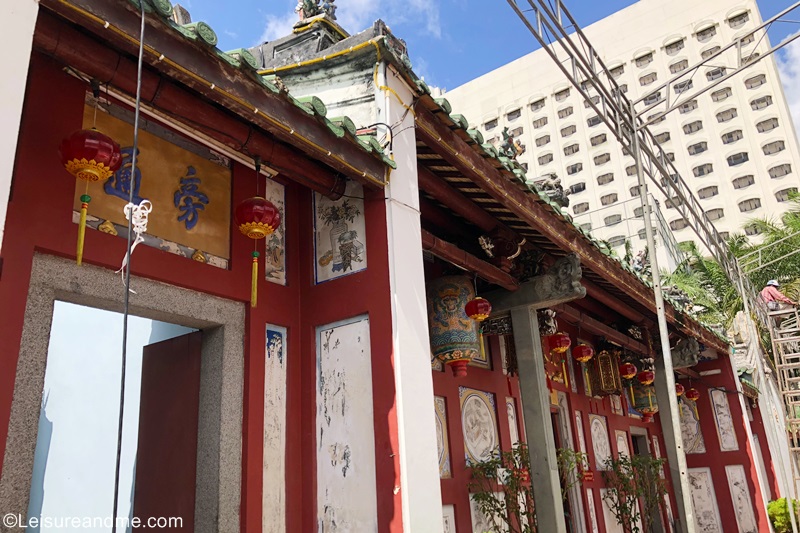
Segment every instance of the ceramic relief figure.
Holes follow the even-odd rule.
[[[459,387],[459,393],[462,413],[461,418],[465,449],[465,456],[468,466],[472,463],[488,460],[495,456],[499,447],[499,437],[497,427],[494,394],[464,387]]]

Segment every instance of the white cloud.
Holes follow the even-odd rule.
[[[440,38],[442,33],[438,3],[434,0],[409,0],[405,2],[399,2],[395,0],[336,0],[337,12],[337,21],[345,30],[354,34],[366,29],[376,20],[380,18],[390,25],[412,24],[434,38]],[[268,15],[262,41],[271,40],[288,35],[291,31],[293,25],[298,19],[297,14],[292,10],[282,16]]]
[[[800,38],[783,47],[782,53],[776,54],[777,64],[784,90],[785,95],[788,103],[796,131],[800,132]]]

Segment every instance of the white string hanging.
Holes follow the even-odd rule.
[[[130,221],[130,227],[136,236],[129,250],[124,257],[120,269],[116,272],[122,274],[124,283],[125,275],[125,270],[128,265],[130,257],[138,244],[144,242],[143,234],[147,232],[148,217],[152,209],[151,201],[144,199],[137,205],[133,203],[128,203],[123,207],[123,211],[127,220]],[[128,289],[134,293],[135,291]]]

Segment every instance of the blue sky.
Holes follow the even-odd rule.
[[[535,49],[535,41],[505,0],[336,0],[339,23],[350,33],[357,33],[379,18],[383,19],[397,36],[407,41],[415,72],[430,84],[451,89],[523,55]],[[293,12],[297,0],[232,0],[228,2],[213,0],[177,0],[191,12],[193,20],[208,22],[218,34],[220,48],[224,50],[250,46],[285,35],[298,16]],[[567,0],[566,4],[582,28],[635,2],[630,0]],[[760,0],[759,4],[764,20],[790,5],[789,0]],[[800,28],[797,24],[782,24],[773,28],[769,34],[774,44]]]

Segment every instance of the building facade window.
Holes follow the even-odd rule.
[[[749,224],[744,227],[745,233],[745,234],[749,236],[753,236],[758,235],[762,233],[761,229],[756,225],[754,224]]]
[[[569,97],[570,93],[570,89],[566,88],[555,93],[554,96],[555,100],[560,102],[565,100]]]
[[[574,184],[569,187],[570,194],[574,194],[582,192],[586,189],[586,183],[584,182],[580,182]]]
[[[738,205],[740,212],[750,212],[755,210],[761,207],[761,202],[760,198],[752,198],[739,202]]]
[[[673,89],[676,94],[679,94],[688,90],[693,87],[693,81],[690,79],[680,82],[678,82],[673,85]]]
[[[708,150],[708,142],[702,141],[689,146],[687,150],[690,155],[697,155],[704,152]]]
[[[612,237],[608,239],[608,243],[612,248],[616,248],[624,245],[627,238],[623,235],[618,235]]]
[[[579,228],[583,231],[586,232],[590,232],[592,228],[592,226],[591,222],[587,223],[580,224]]]
[[[762,133],[771,131],[778,127],[779,123],[778,118],[771,118],[758,122],[756,125],[758,132]]]
[[[680,39],[670,43],[665,46],[665,52],[671,55],[675,54],[684,48],[685,44],[684,39]]]
[[[645,86],[649,85],[653,83],[657,80],[657,73],[653,72],[642,76],[639,79],[640,84],[641,86]]]
[[[590,108],[592,103],[596,104],[597,106],[600,102],[600,97],[599,95],[595,95],[590,98],[590,100],[585,100],[584,103],[585,108]]]
[[[596,156],[595,156],[593,160],[595,165],[602,165],[608,163],[610,160],[610,154],[608,153],[604,153]]]
[[[755,52],[751,54],[742,58],[742,64],[748,64],[754,61],[759,57],[760,57],[760,53],[759,52]]]
[[[780,178],[789,174],[792,172],[790,164],[787,163],[773,167],[768,170],[768,173],[772,179]]]
[[[655,137],[656,141],[660,144],[664,144],[665,142],[669,141],[670,137],[670,135],[668,131],[662,131],[662,132],[655,135]]]
[[[756,88],[766,83],[766,74],[760,74],[746,79],[744,83],[747,89],[751,89]]]
[[[585,212],[589,210],[589,203],[587,202],[583,202],[573,206],[573,212],[576,214],[580,214]]]
[[[530,104],[530,108],[532,112],[535,112],[544,108],[545,106],[545,98],[540,98]]]
[[[715,91],[711,93],[712,101],[717,102],[723,101],[732,95],[732,89],[729,87],[725,87]]]
[[[697,99],[693,99],[687,102],[686,102],[678,107],[679,113],[682,114],[686,114],[698,108],[698,103]]]
[[[609,193],[611,194],[607,194],[600,197],[601,204],[604,206],[610,205],[615,203],[618,201],[618,197],[617,193]]]
[[[691,134],[703,129],[702,121],[698,120],[690,123],[686,124],[682,128],[685,134]]]
[[[498,121],[497,119],[493,119],[489,121],[487,121],[484,125],[484,129],[487,131],[494,129],[498,125]]]
[[[670,222],[669,225],[672,230],[677,231],[684,229],[688,226],[688,222],[685,218],[681,218]]]
[[[573,109],[572,105],[567,107],[563,108],[558,111],[558,117],[563,119],[573,114]]]
[[[666,118],[662,112],[659,112],[648,115],[647,120],[647,122],[651,124],[651,125],[655,125],[660,123],[667,119]]]
[[[597,177],[597,181],[598,185],[605,185],[614,181],[614,177],[613,173],[605,173]]]
[[[653,93],[646,96],[643,101],[645,105],[651,105],[656,103],[663,99],[660,91]]]
[[[631,197],[639,197],[640,195],[640,187],[637,185],[633,186],[629,190]]]
[[[550,141],[550,135],[544,135],[537,138],[536,137],[535,143],[537,147],[541,147],[547,145]]]
[[[710,220],[715,221],[713,220],[718,220],[724,217],[724,211],[721,207],[716,209],[712,209],[708,211],[706,211],[706,214],[709,219]]]
[[[575,133],[576,131],[576,126],[574,125],[564,126],[560,131],[560,135],[563,137],[567,137]]]
[[[754,176],[752,175],[745,175],[740,177],[735,178],[732,182],[734,189],[743,189],[749,187],[755,183]]]
[[[728,19],[728,23],[730,27],[734,29],[741,27],[749,21],[749,12],[745,12],[734,16]]]
[[[634,164],[635,165],[630,165],[626,167],[626,174],[629,176],[636,175],[637,171],[636,165]]]
[[[520,127],[515,128],[512,130],[510,130],[509,134],[514,137],[517,138],[522,135],[524,130],[522,126],[518,126]]]
[[[670,72],[674,74],[681,72],[687,68],[688,68],[688,60],[684,59],[679,61],[672,63],[669,67]]]
[[[736,108],[730,108],[720,112],[716,114],[716,118],[719,123],[724,123],[734,119],[738,116],[738,112],[737,112]]]
[[[638,236],[640,240],[646,240],[646,231],[644,228],[638,231]]]
[[[641,206],[634,209],[634,216],[637,218],[643,218],[643,209]],[[652,212],[652,208],[651,208],[647,211]]]
[[[610,215],[605,217],[604,220],[604,224],[607,226],[613,226],[619,224],[622,220],[622,216],[619,214],[613,214],[615,215]]]
[[[594,127],[598,125],[602,122],[602,119],[598,116],[592,116],[587,119],[587,125],[590,127]]]
[[[513,121],[519,119],[521,115],[521,109],[519,108],[517,109],[512,111],[507,114],[506,117],[507,121]]]
[[[575,143],[564,147],[563,151],[565,156],[573,155],[574,154],[578,152],[579,152],[580,148],[578,143]]]
[[[548,117],[545,116],[540,118],[533,121],[533,127],[537,129],[545,126],[548,122]]]
[[[744,163],[749,161],[749,156],[747,152],[740,152],[727,157],[727,161],[729,166],[736,166]]]
[[[779,140],[767,144],[762,147],[763,153],[766,155],[771,155],[785,150],[785,141]]]
[[[754,33],[751,33],[746,35],[740,39],[740,46],[744,46],[754,42],[755,41],[755,37]]]
[[[752,100],[750,103],[752,110],[758,110],[763,109],[769,106],[773,103],[773,99],[771,95],[766,95],[766,96]]]
[[[742,130],[736,130],[723,134],[721,137],[723,144],[731,144],[743,138],[743,134]]]
[[[613,78],[617,78],[623,74],[624,72],[624,64],[623,66],[622,64],[610,69],[609,72]]]
[[[567,174],[569,175],[573,175],[579,172],[583,169],[583,164],[581,163],[577,163],[566,167]]]
[[[725,76],[727,68],[723,67],[718,67],[710,70],[706,72],[706,77],[708,81],[712,81],[720,78]]]
[[[592,146],[598,146],[604,144],[607,140],[607,136],[605,133],[601,133],[590,138],[591,147]]]
[[[637,67],[645,67],[653,61],[653,53],[652,52],[639,56],[635,59],[635,63]]]
[[[705,28],[701,30],[696,33],[696,37],[699,42],[706,42],[716,35],[716,25],[712,25],[712,26]]]
[[[798,191],[798,187],[791,187],[779,191],[774,194],[778,202],[784,202],[789,201],[791,196],[796,195]]]
[[[698,197],[701,199],[705,199],[710,198],[719,194],[718,186],[708,186],[698,190]]]
[[[548,153],[538,157],[538,162],[540,165],[544,165],[549,163],[553,161],[553,155],[552,153]]]
[[[616,97],[620,94],[624,94],[628,92],[628,88],[627,84],[621,84],[616,88],[612,89],[611,94]]]
[[[707,164],[700,165],[693,168],[692,171],[695,177],[699,177],[707,175],[713,172],[713,165],[710,163],[705,163]]]
[[[719,46],[715,46],[701,52],[701,55],[702,59],[707,59],[715,54],[720,51],[721,47]]]

